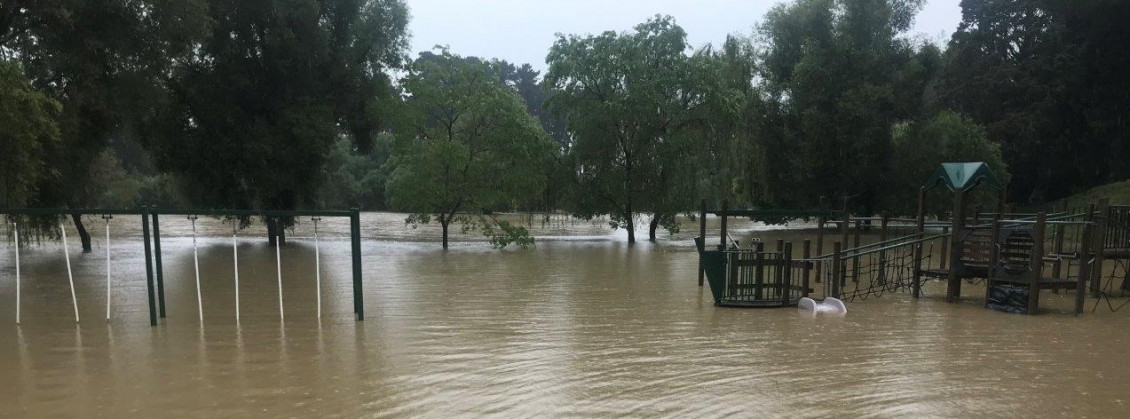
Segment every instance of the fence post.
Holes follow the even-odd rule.
[[[764,277],[764,243],[760,242],[754,243],[754,258],[756,262],[755,271],[754,295],[755,299],[760,300],[763,298]],[[736,269],[735,272],[739,272]]]
[[[1028,314],[1034,314],[1038,311],[1040,288],[1040,282],[1042,274],[1042,269],[1044,249],[1044,243],[1046,224],[1046,213],[1040,212],[1037,216],[1037,223],[1035,229],[1035,235],[1030,262],[1030,274],[1032,275],[1029,287]]]
[[[159,314],[161,318],[166,318],[166,309],[165,290],[163,278],[163,266],[161,244],[159,225],[159,215],[154,207],[151,211],[152,221],[153,247],[155,266],[157,293],[157,298],[159,310]]]
[[[1089,272],[1091,281],[1090,288],[1092,298],[1099,298],[1101,291],[1101,284],[1104,259],[1105,235],[1108,231],[1108,224],[1107,219],[1110,215],[1109,206],[1109,199],[1100,199],[1097,209],[1098,216],[1090,215],[1096,222],[1096,227],[1092,232],[1091,242],[1092,256],[1094,260],[1093,264]],[[1096,213],[1092,210],[1091,214]]]
[[[1091,263],[1088,262],[1092,255],[1093,251],[1093,241],[1091,239],[1095,232],[1091,223],[1087,222],[1083,227],[1079,256],[1080,256],[1079,275],[1076,287],[1075,314],[1076,316],[1082,313],[1084,309],[1086,290],[1086,284],[1092,268]]]
[[[913,259],[912,298],[920,298],[920,285],[922,262],[922,248],[924,242],[920,241],[915,246],[913,254]],[[920,187],[918,191],[917,225],[918,239],[921,240],[925,238],[924,227],[925,210],[924,201],[925,187]]]
[[[721,234],[720,241],[721,249],[724,250],[727,248],[727,233],[728,211],[728,200],[722,200],[722,207],[721,212],[719,215],[721,219]]]
[[[997,266],[1000,250],[999,246],[1001,242],[1000,233],[1000,221],[1001,215],[998,211],[992,218],[989,263],[987,278],[985,278],[986,287],[985,294],[985,306],[987,309],[992,288],[994,282],[995,270]]]
[[[1057,224],[1054,228],[1054,233],[1053,251],[1055,255],[1055,259],[1052,266],[1052,277],[1058,279],[1064,279],[1062,269],[1062,257],[1064,240],[1065,226],[1062,224]],[[1066,213],[1066,202],[1058,206],[1059,212]],[[1055,290],[1058,294],[1058,289]]]
[[[962,275],[959,271],[960,258],[962,253],[960,239],[964,232],[965,204],[964,195],[964,191],[960,189],[954,192],[954,210],[951,221],[952,227],[951,235],[949,240],[951,244],[949,251],[950,266],[948,278],[946,301],[952,303],[960,299]]]
[[[882,285],[886,284],[886,250],[879,250],[879,262],[878,283]],[[884,212],[881,217],[880,243],[885,243],[888,239],[888,226],[889,218]],[[887,246],[883,244],[881,248],[885,248]]]
[[[147,207],[143,207],[142,223],[143,231],[144,248],[146,271],[146,280],[148,304],[151,326],[157,326],[157,311],[155,306],[154,283],[153,269],[151,261],[152,256],[151,247],[149,225],[149,211]]]
[[[949,255],[949,240],[943,240],[940,246],[940,250],[939,269],[944,270],[947,268]],[[942,226],[942,234],[946,234],[950,232],[950,226]]]
[[[706,204],[706,200],[704,199],[700,201],[700,229],[699,229],[702,246],[704,252],[706,249],[706,219],[707,213]],[[702,257],[702,252],[699,252],[698,275],[698,286],[701,287],[704,285],[704,267]]]
[[[824,216],[820,216],[817,220],[818,227],[817,230],[816,255],[819,256],[823,254],[823,246],[826,220]],[[817,263],[815,267],[815,283],[821,283],[822,264]]]
[[[782,253],[783,259],[781,267],[782,271],[780,285],[782,304],[785,305],[790,305],[792,293],[792,283],[791,279],[792,269],[792,242],[788,242],[784,246]]]
[[[351,230],[351,247],[353,275],[353,291],[355,311],[358,321],[364,321],[363,291],[362,288],[362,262],[361,251],[359,209],[354,208],[350,216]]]
[[[831,284],[830,284],[832,291],[832,297],[836,298],[840,298],[841,277],[843,273],[842,267],[841,250],[841,243],[836,241],[833,245],[832,274],[830,278]]]
[[[811,240],[804,240],[802,247],[802,256],[804,260],[803,264],[802,285],[802,297],[808,297],[809,295],[810,277],[812,265],[811,258]]]

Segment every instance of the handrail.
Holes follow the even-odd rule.
[[[840,257],[851,257],[860,256],[880,251],[888,250],[905,245],[928,241],[944,237],[948,237],[952,233],[941,233],[929,236],[911,240],[906,240],[910,238],[921,236],[923,233],[916,233],[909,235],[900,237],[880,242],[873,243],[855,248],[843,249],[840,253]],[[828,254],[819,255],[806,259],[793,259],[796,260],[821,260],[833,257],[836,253],[826,253]],[[875,248],[870,250],[861,250]]]

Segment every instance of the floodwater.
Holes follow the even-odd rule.
[[[974,289],[962,304],[947,304],[941,299],[943,286],[931,283],[920,301],[898,294],[849,304],[847,318],[804,317],[794,309],[737,309],[713,307],[709,291],[696,285],[697,255],[689,238],[698,231],[690,224],[677,236],[628,247],[623,232],[611,232],[599,222],[562,221],[546,226],[534,219],[535,234],[546,236],[531,250],[493,250],[475,235],[459,235],[450,252],[439,249],[436,226],[405,227],[402,214],[364,214],[364,321],[354,321],[347,222],[326,220],[320,225],[323,317],[318,321],[312,224],[303,219],[280,252],[285,322],[279,320],[275,253],[257,228],[239,233],[240,321],[236,324],[230,227],[215,219],[198,220],[203,325],[198,320],[191,228],[185,217],[164,217],[161,224],[168,314],[159,327],[149,327],[144,264],[137,216],[113,220],[111,320],[105,321],[105,253],[102,220],[91,216],[86,223],[95,238],[93,253],[80,254],[73,230],[69,235],[80,323],[75,324],[61,245],[47,243],[22,249],[22,325],[15,325],[14,246],[0,242],[0,417],[417,417],[483,416],[788,417],[866,416],[885,417],[1130,417],[1130,368],[1125,368],[1130,312],[1102,310],[1076,318],[1069,313],[1071,295],[1046,296],[1049,312],[1034,317],[985,311]],[[756,237],[797,239],[803,235],[793,231],[757,231]],[[747,236],[759,226],[733,221]]]

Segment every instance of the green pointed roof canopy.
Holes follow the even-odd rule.
[[[924,189],[928,190],[942,183],[952,191],[970,191],[983,182],[1000,191],[1002,186],[992,173],[987,164],[983,162],[952,162],[943,164],[927,180],[923,186]]]

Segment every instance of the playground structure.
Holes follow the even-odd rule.
[[[700,208],[700,237],[695,239],[700,255],[699,286],[708,280],[716,306],[769,307],[796,306],[799,300],[817,293],[851,302],[901,291],[919,299],[925,281],[933,279],[946,282],[945,301],[955,302],[961,299],[962,283],[984,286],[986,308],[1030,314],[1038,312],[1041,291],[1075,291],[1075,314],[1083,313],[1085,297],[1108,298],[1116,280],[1121,280],[1121,291],[1130,291],[1130,281],[1126,280],[1125,260],[1130,259],[1130,206],[1112,206],[1103,201],[1080,209],[1059,208],[1053,213],[1015,213],[1006,211],[1005,190],[983,163],[945,163],[919,188],[916,218],[854,217],[846,211],[730,210],[725,201],[719,210],[708,210],[704,201]],[[770,252],[758,240],[743,249],[727,230],[729,216],[816,220],[816,245],[805,239],[798,258],[790,243],[779,242]],[[939,185],[952,192],[953,210],[947,220],[926,220],[926,194]],[[969,211],[972,192],[980,187],[996,193],[994,212]],[[718,245],[707,247],[705,218],[712,214],[720,218],[721,226]],[[878,221],[878,241],[861,244],[862,230],[874,229]],[[836,226],[839,238],[826,253],[825,244],[830,225]],[[1120,279],[1116,269],[1104,269],[1104,260],[1125,268]]]
[[[228,217],[232,220],[233,278],[235,289],[235,317],[238,324],[240,313],[238,243],[236,224],[239,218],[256,217],[277,221],[288,218],[308,217],[314,226],[315,267],[317,302],[317,317],[321,319],[321,268],[317,224],[324,217],[338,217],[349,218],[352,262],[352,286],[354,313],[358,321],[364,320],[364,307],[362,293],[362,281],[360,231],[360,212],[356,209],[346,211],[324,210],[205,210],[159,209],[151,207],[135,209],[0,209],[0,213],[9,216],[54,217],[92,215],[101,215],[106,225],[106,279],[107,283],[106,320],[110,320],[111,315],[112,260],[109,248],[111,219],[115,216],[140,216],[145,261],[147,298],[151,326],[158,326],[158,318],[166,318],[165,285],[161,249],[160,216],[185,216],[192,224],[192,242],[197,310],[201,324],[205,321],[200,290],[200,273],[196,234],[196,222],[199,216]],[[76,323],[80,321],[65,227],[59,224]],[[15,241],[16,301],[16,322],[20,324],[20,224],[12,223]],[[280,241],[276,241],[275,249],[280,322],[285,319],[282,290],[283,274],[281,267]]]

